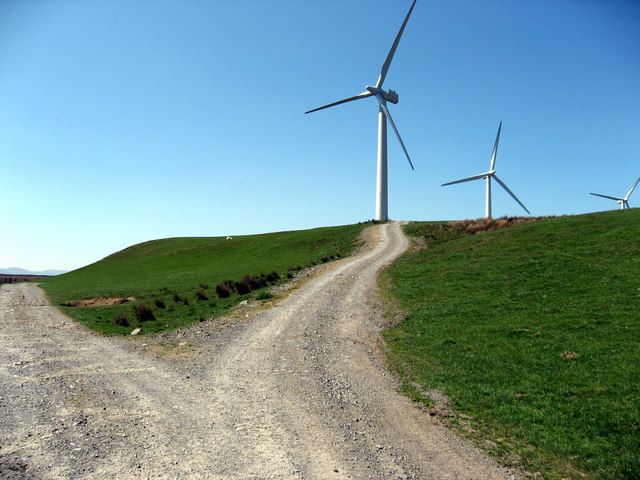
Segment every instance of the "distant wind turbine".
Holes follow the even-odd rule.
[[[501,181],[495,173],[495,164],[500,136],[502,123],[500,122],[495,142],[492,153],[490,164],[490,168],[488,172],[483,173],[443,184],[441,185],[444,186],[471,181],[481,179],[486,179],[486,205],[485,218],[491,218],[492,214],[491,185],[491,178],[495,179],[503,188],[526,212],[530,214],[529,210],[524,205],[507,186],[503,181]]]
[[[617,202],[621,207],[621,209],[629,209],[628,200],[640,181],[640,177],[639,177],[628,192],[625,197],[621,198],[595,193],[589,193],[592,195],[601,197],[613,200]]]
[[[306,114],[345,103],[373,96],[377,99],[379,105],[378,122],[377,176],[376,181],[376,195],[375,220],[388,221],[388,186],[387,163],[387,127],[386,120],[388,119],[412,169],[414,168],[406,148],[387,107],[387,101],[397,105],[399,98],[398,94],[392,90],[384,91],[382,86],[406,25],[413,10],[417,0],[414,0],[394,41],[383,65],[378,79],[375,86],[366,86],[365,91],[357,95],[328,104],[305,112]]]

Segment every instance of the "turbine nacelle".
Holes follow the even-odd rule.
[[[399,97],[396,91],[390,90],[386,91],[380,88],[373,86],[368,85],[364,88],[368,91],[374,96],[381,95],[384,100],[393,104],[397,104],[399,101]]]
[[[395,91],[391,90],[387,91],[389,92],[381,92],[382,97],[387,101],[391,103],[396,104],[399,102],[399,97],[398,95]]]

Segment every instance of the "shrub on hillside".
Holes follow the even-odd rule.
[[[177,303],[181,303],[185,305],[189,305],[189,300],[185,297],[184,297],[177,292],[173,294],[173,300]]]
[[[220,299],[228,298],[231,294],[233,290],[231,286],[231,282],[227,280],[226,280],[216,286],[216,292]]]
[[[266,277],[268,282],[272,283],[275,282],[280,279],[280,275],[276,272],[274,271],[266,275]]]
[[[251,291],[266,287],[268,284],[276,282],[280,277],[277,272],[274,271],[268,274],[262,274],[254,276],[246,275],[241,281],[236,281],[226,280],[216,286],[216,292],[220,298],[227,298],[234,292],[243,295],[250,293]]]
[[[247,275],[240,281],[243,283],[247,286],[248,286],[250,291],[259,288],[259,276],[255,277],[249,276],[251,275]]]
[[[155,299],[154,304],[155,302],[156,307],[161,309],[165,309],[166,307],[165,303],[163,299]]]
[[[124,312],[120,312],[117,316],[115,320],[116,325],[123,327],[127,327],[131,324],[129,323],[127,314]]]
[[[206,290],[209,289],[209,285],[205,283],[202,283],[199,285],[200,289]]]
[[[266,286],[267,284],[267,279],[265,274],[261,274],[254,277],[246,275],[245,279],[247,283],[248,283],[252,290],[254,290],[262,288]]]
[[[156,320],[152,310],[145,304],[141,303],[133,306],[134,313],[139,322],[142,322]]]
[[[202,289],[199,289],[196,293],[196,299],[200,301],[204,301],[208,300],[209,297],[206,294]]]
[[[266,287],[268,283],[267,275],[262,274],[255,276],[251,276],[247,275],[242,281],[250,286],[251,290],[255,290]]]
[[[251,289],[251,277],[247,276],[244,276],[246,277],[242,280],[238,282],[234,282],[233,287],[236,292],[241,295],[244,295],[250,293]]]

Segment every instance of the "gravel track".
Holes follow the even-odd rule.
[[[516,474],[506,470],[396,393],[397,383],[381,363],[379,331],[385,323],[376,291],[376,273],[403,252],[408,244],[397,222],[372,227],[370,246],[354,256],[328,265],[271,309],[198,324],[184,331],[145,338],[104,337],[90,332],[49,305],[43,292],[33,284],[8,285],[0,288],[0,478],[222,478],[255,479],[431,478],[454,479],[515,478]]]

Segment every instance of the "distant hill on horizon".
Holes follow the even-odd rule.
[[[32,271],[16,267],[4,268],[0,268],[0,274],[9,275],[32,275],[53,276],[63,274],[69,272],[66,270],[52,270],[36,271]]]

